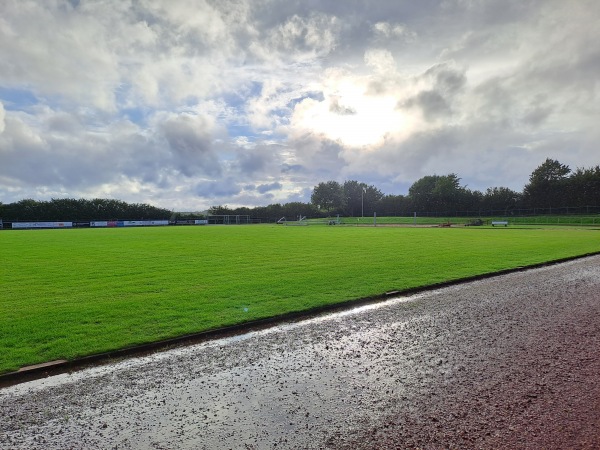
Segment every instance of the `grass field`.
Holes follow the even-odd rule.
[[[424,216],[410,217],[406,216],[390,217],[346,217],[340,218],[341,225],[372,225],[375,223],[379,225],[393,224],[412,225],[436,225],[449,222],[456,226],[464,225],[476,219],[481,219],[486,225],[490,225],[492,221],[507,221],[513,226],[565,226],[600,227],[600,215],[545,215],[543,216],[496,216],[474,217],[430,217]],[[325,224],[330,220],[336,220],[336,216],[325,219],[308,219],[307,223],[320,223]]]
[[[15,370],[22,366],[57,359],[68,359],[299,310],[467,277],[532,264],[600,251],[600,231],[592,229],[531,229],[503,228],[301,227],[257,225],[253,226],[225,226],[10,231],[0,232],[2,256],[0,311],[0,373]]]

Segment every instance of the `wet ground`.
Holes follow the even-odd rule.
[[[600,255],[558,265],[486,279],[291,324],[124,361],[0,389],[0,449],[158,449],[483,448],[600,448]]]

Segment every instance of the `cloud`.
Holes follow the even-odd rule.
[[[171,152],[173,165],[179,172],[188,177],[198,174],[217,176],[221,174],[221,164],[217,154],[212,145],[215,124],[207,117],[182,114],[165,120],[161,127]]]
[[[282,152],[286,150],[281,144],[269,143],[261,141],[250,147],[241,147],[236,149],[234,153],[235,158],[231,165],[232,170],[236,172],[241,179],[263,177],[276,172],[283,158]]]
[[[389,50],[383,49],[368,49],[365,53],[364,59],[367,66],[373,68],[377,72],[385,74],[385,73],[394,72],[396,68],[396,64],[394,58],[392,54]]]
[[[414,97],[403,103],[402,106],[406,108],[411,108],[416,106],[421,109],[426,120],[430,121],[442,116],[444,116],[451,112],[450,107],[445,99],[438,92],[429,90],[431,91],[422,91]]]
[[[432,66],[414,80],[416,94],[399,103],[399,108],[417,108],[422,112],[424,119],[428,122],[433,122],[439,119],[447,119],[453,113],[453,105],[456,101],[457,96],[463,89],[468,81],[465,72],[458,69],[450,61]],[[454,109],[459,109],[458,105]]]
[[[195,191],[198,196],[211,199],[211,198],[230,197],[239,194],[242,190],[240,184],[233,179],[229,178],[219,180],[210,180],[198,182],[195,186]]]
[[[273,27],[264,31],[265,38],[252,43],[249,47],[254,54],[265,60],[272,60],[274,57],[302,61],[312,58],[325,56],[332,52],[337,46],[341,27],[338,17],[317,12],[311,12],[306,18],[295,14]]]
[[[4,105],[0,101],[0,133],[1,135],[5,128],[5,121],[4,123],[5,115]]]
[[[341,115],[355,115],[356,111],[354,108],[346,106],[340,105],[338,96],[332,96],[329,103],[329,111],[334,114]]]
[[[283,186],[282,184],[278,182],[268,184],[264,184],[257,186],[256,190],[260,193],[262,194],[266,193],[270,191],[277,190],[281,189]]]
[[[520,190],[533,169],[549,156],[573,167],[597,165],[600,55],[597,26],[600,16],[594,0],[571,2],[548,0],[489,2],[453,0],[354,2],[288,2],[280,0],[211,2],[154,0],[130,2],[4,0],[0,17],[0,194],[4,203],[29,197],[70,196],[108,196],[185,210],[203,210],[214,203],[251,206],[309,198],[310,189],[320,181],[355,179],[386,188],[385,193],[404,193],[420,176],[455,172],[473,189],[503,185]]]
[[[3,162],[0,166],[0,175],[10,180],[13,188],[17,186],[39,190],[44,186],[55,192],[74,193],[80,190],[98,189],[105,185],[121,181],[123,176],[148,182],[155,182],[157,169],[161,165],[158,147],[148,140],[135,125],[125,122],[115,123],[103,130],[88,131],[77,128],[78,118],[47,109],[34,116],[22,113],[18,114],[11,113],[7,114],[5,131],[0,136],[0,154]]]
[[[399,23],[378,22],[373,25],[374,38],[377,40],[383,40],[400,39],[406,42],[412,42],[417,39],[417,34],[413,31],[409,29],[404,25]]]
[[[55,96],[56,100],[67,103],[83,103],[96,108],[114,112],[118,107],[135,105],[141,102],[155,106],[171,106],[191,96],[203,97],[224,88],[227,81],[219,73],[227,66],[229,58],[240,58],[236,40],[237,34],[244,26],[244,13],[238,8],[220,9],[203,2],[182,1],[174,5],[161,2],[120,3],[109,8],[101,2],[81,2],[75,5],[68,2],[42,2],[9,0],[3,4],[3,25],[0,29],[0,68],[5,74],[2,82],[17,87],[27,87],[44,96]]]

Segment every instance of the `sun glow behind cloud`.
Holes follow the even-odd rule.
[[[325,84],[325,89],[322,101],[308,98],[297,104],[291,119],[291,125],[295,135],[310,133],[337,142],[344,147],[357,147],[372,148],[382,145],[386,139],[392,136],[397,139],[410,133],[415,124],[415,118],[408,115],[398,107],[398,97],[389,94],[375,95],[368,93],[368,79],[347,76],[333,82],[329,81]]]

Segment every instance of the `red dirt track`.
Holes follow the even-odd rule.
[[[444,288],[353,310],[133,359],[0,389],[0,449],[85,449],[108,448],[131,449],[384,449],[600,449],[600,255]]]

